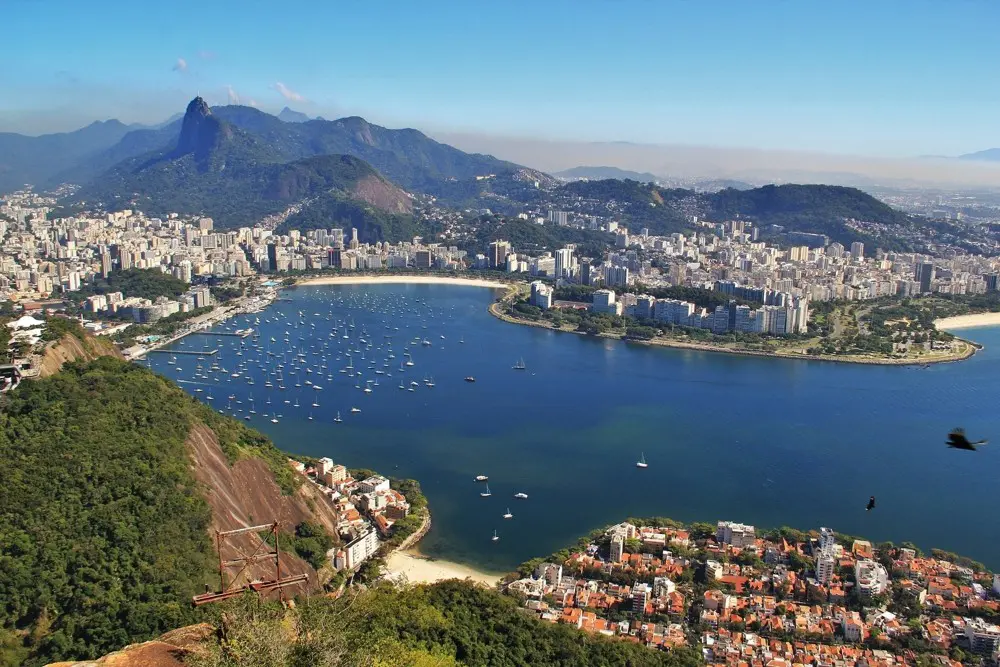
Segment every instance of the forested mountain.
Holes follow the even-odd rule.
[[[847,222],[852,219],[897,228],[915,223],[912,218],[856,188],[824,185],[771,185],[748,189],[727,188],[716,192],[697,192],[693,190],[664,188],[631,180],[608,179],[597,181],[579,181],[562,186],[561,191],[569,196],[611,202],[631,229],[647,227],[654,233],[668,233],[690,228],[692,214],[715,222],[740,218],[753,222],[765,236],[780,240],[782,233],[797,232],[825,234],[835,241],[848,245],[853,241],[878,241],[889,243],[890,239],[876,239],[853,228]],[[781,230],[772,229],[772,225],[781,226]]]
[[[254,223],[262,216],[280,212],[290,205],[315,198],[336,198],[342,200],[362,200],[374,208],[396,213],[407,213],[412,205],[407,195],[387,181],[363,160],[347,155],[325,155],[284,162],[285,155],[275,149],[275,143],[266,135],[254,135],[215,115],[205,102],[198,97],[187,108],[176,145],[121,162],[77,194],[79,201],[99,202],[109,207],[135,207],[154,215],[170,212],[201,213],[213,217],[222,228]],[[281,126],[289,125],[270,117]]]
[[[42,135],[34,137],[12,133],[0,133],[0,193],[19,188],[26,184],[39,184],[48,182],[53,175],[64,169],[66,164],[74,163],[114,145],[127,136],[132,128],[116,120],[110,120],[92,124],[72,132]]]

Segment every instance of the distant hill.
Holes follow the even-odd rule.
[[[121,161],[81,190],[76,197],[81,201],[98,201],[109,207],[136,207],[153,214],[172,212],[203,213],[214,218],[222,228],[252,223],[264,216],[284,211],[290,205],[316,199],[357,200],[384,212],[398,214],[409,213],[411,206],[410,198],[361,159],[348,155],[323,155],[284,161],[295,153],[280,142],[281,135],[270,136],[266,131],[252,134],[213,112],[200,97],[189,104],[175,145]],[[275,125],[289,126],[271,116],[267,116]],[[247,107],[238,107],[253,116],[258,112]]]
[[[647,172],[640,173],[609,166],[579,166],[552,174],[557,178],[564,180],[600,180],[607,179],[632,180],[647,183],[659,180],[655,175]]]
[[[42,135],[34,137],[12,133],[0,133],[0,193],[18,189],[27,184],[40,184],[47,181],[71,164],[113,146],[130,132],[130,127],[116,120],[96,122],[73,132]]]
[[[751,184],[741,181],[729,179],[713,179],[696,182],[693,189],[698,191],[713,192],[730,188],[738,190],[749,190],[755,188]]]
[[[304,113],[295,111],[286,106],[282,110],[278,115],[277,118],[285,122],[296,123],[306,122],[312,119]]]
[[[976,152],[961,155],[957,158],[963,160],[982,161],[1000,161],[1000,148],[992,148]]]
[[[714,192],[697,192],[693,190],[664,188],[629,180],[580,181],[564,185],[562,190],[575,196],[606,201],[613,199],[624,213],[624,220],[631,228],[648,227],[652,233],[670,233],[690,228],[689,217],[696,214],[704,219],[719,222],[739,217],[754,222],[765,235],[771,235],[780,240],[781,234],[772,234],[771,225],[780,225],[784,232],[802,232],[824,234],[841,243],[848,244],[854,241],[877,242],[887,249],[901,247],[898,239],[869,237],[849,227],[845,221],[852,219],[892,226],[908,225],[914,221],[910,216],[855,188],[824,185],[771,185],[745,190],[729,188]]]

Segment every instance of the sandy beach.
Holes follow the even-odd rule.
[[[404,575],[409,583],[432,583],[449,579],[463,579],[470,578],[477,582],[492,586],[496,584],[501,577],[484,573],[467,566],[446,561],[432,559],[412,551],[394,553],[387,558],[387,571],[392,578]]]
[[[506,284],[497,281],[469,278],[441,276],[395,275],[364,275],[352,276],[347,275],[343,276],[334,276],[304,279],[298,284],[307,285],[367,284],[382,283],[411,284],[446,284],[461,285],[473,287],[500,288],[507,288]]]
[[[943,330],[958,329],[1000,325],[1000,313],[981,313],[951,317],[935,320],[936,329]]]

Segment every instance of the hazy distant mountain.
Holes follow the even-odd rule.
[[[654,182],[659,180],[655,175],[647,172],[643,173],[631,171],[609,166],[578,166],[552,174],[557,178],[564,180],[596,180],[607,179],[632,180],[642,182]]]
[[[1000,161],[1000,148],[992,148],[976,152],[961,155],[957,158],[963,160],[982,161]]]
[[[742,181],[729,179],[713,179],[709,180],[699,181],[694,184],[694,189],[699,191],[714,192],[727,189],[744,190],[754,189],[753,185]]]
[[[294,123],[301,123],[311,120],[309,116],[304,113],[295,111],[286,106],[282,110],[276,117],[285,122]]]
[[[130,132],[129,127],[117,120],[95,122],[76,131],[31,137],[14,133],[0,133],[0,192],[17,189],[26,184],[42,184],[68,165],[108,148],[118,142]]]
[[[78,201],[99,201],[110,207],[135,206],[152,214],[172,212],[203,213],[214,218],[221,227],[249,224],[266,215],[281,212],[293,204],[303,203],[307,206],[334,199],[357,217],[359,225],[373,219],[367,240],[379,240],[378,216],[408,213],[411,207],[410,198],[361,159],[347,155],[322,155],[287,161],[272,137],[254,135],[214,113],[200,97],[188,105],[176,142],[158,150],[124,160],[84,187],[76,197]],[[337,220],[325,219],[331,226]]]

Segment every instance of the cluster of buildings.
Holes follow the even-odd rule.
[[[560,562],[540,563],[528,577],[508,583],[508,590],[521,595],[525,607],[539,618],[664,649],[681,645],[698,646],[709,665],[769,665],[824,664],[917,665],[916,641],[942,665],[960,665],[946,656],[955,649],[990,660],[1000,660],[1000,628],[984,619],[1000,616],[1000,575],[978,572],[945,560],[924,557],[911,548],[896,548],[877,554],[868,541],[853,540],[848,543],[827,527],[798,543],[778,535],[760,536],[752,525],[720,521],[713,536],[681,527],[642,526],[624,523],[609,527],[602,537]]]
[[[78,290],[96,276],[108,276],[113,270],[138,269],[159,269],[187,282],[199,277],[235,277],[252,275],[253,269],[241,245],[251,230],[215,231],[211,218],[170,215],[165,218],[151,218],[138,211],[126,210],[113,213],[48,218],[56,206],[56,200],[27,191],[7,195],[0,202],[0,299],[35,300]],[[147,304],[155,311],[158,304]]]
[[[665,325],[682,326],[708,330],[715,334],[723,334],[733,332],[781,335],[803,333],[807,331],[809,312],[808,300],[785,293],[774,293],[774,301],[782,305],[762,305],[756,308],[733,301],[726,305],[720,305],[711,311],[705,308],[698,308],[694,303],[677,299],[657,298],[647,294],[624,293],[620,296],[612,289],[600,289],[594,292],[590,309],[596,313],[630,317],[642,320],[654,320]],[[544,282],[536,281],[531,283],[529,302],[544,310],[554,307],[553,289]]]
[[[128,313],[136,323],[150,323],[180,312],[186,312],[213,305],[213,300],[209,286],[194,286],[175,300],[163,296],[153,300],[134,297],[125,298],[121,292],[112,292],[85,298],[85,311],[93,313]]]
[[[291,462],[295,467],[320,487],[337,512],[338,520],[337,531],[343,544],[330,553],[331,564],[337,571],[354,570],[378,552],[382,540],[391,537],[395,523],[409,515],[411,507],[403,494],[391,488],[389,480],[380,476],[373,476],[360,480],[352,478],[345,466],[335,463],[329,458],[322,458],[312,467],[306,467],[302,462]]]

